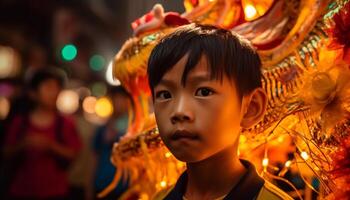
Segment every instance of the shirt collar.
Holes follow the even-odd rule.
[[[236,186],[233,188],[231,190],[226,196],[223,200],[229,200],[233,199],[238,200],[247,200],[254,199],[258,194],[260,190],[263,186],[264,185],[264,181],[257,173],[254,166],[249,162],[241,159],[241,162],[247,170],[246,172]],[[165,197],[165,200],[182,200],[185,192],[188,177],[186,171],[180,176],[180,177],[172,191]]]

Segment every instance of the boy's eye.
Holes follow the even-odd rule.
[[[212,89],[208,88],[199,88],[195,93],[196,97],[197,96],[205,97],[213,94],[214,92]]]
[[[163,100],[165,100],[171,98],[171,96],[170,92],[166,91],[160,91],[158,92],[157,92],[155,96],[156,96],[156,99]]]

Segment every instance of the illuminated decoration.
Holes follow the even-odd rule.
[[[256,8],[252,5],[249,4],[245,6],[244,11],[245,13],[245,17],[248,19],[246,20],[250,20],[256,17],[257,13],[257,12]]]
[[[173,155],[169,152],[167,152],[165,155],[166,158],[169,158]]]
[[[121,85],[120,81],[116,78],[113,77],[113,72],[112,74],[113,66],[113,62],[111,61],[108,65],[105,76],[106,77],[106,81],[111,85],[116,86]]]
[[[59,111],[65,114],[72,114],[77,111],[77,110],[79,107],[79,97],[77,93],[75,91],[71,90],[65,90],[61,91],[58,97],[56,104]]]
[[[106,118],[112,115],[113,111],[113,106],[111,101],[106,97],[101,97],[96,101],[95,108],[95,112],[99,117]]]
[[[268,158],[264,158],[262,161],[262,165],[265,167],[267,167],[269,162]]]
[[[160,184],[161,187],[164,188],[167,186],[167,182],[165,181],[161,181]]]
[[[247,21],[251,21],[256,19],[265,14],[271,7],[274,2],[273,0],[263,0],[265,1],[257,0],[242,0],[242,6],[244,9],[245,20]]]
[[[71,61],[75,59],[77,55],[78,52],[76,46],[72,44],[68,44],[64,46],[61,50],[61,55],[63,60],[67,61]]]
[[[84,112],[91,114],[94,114],[95,112],[96,101],[97,101],[96,97],[92,96],[90,96],[86,97],[83,101],[83,108]]]
[[[92,70],[96,71],[100,71],[104,69],[105,64],[105,60],[103,56],[99,55],[93,55],[90,59],[89,61],[89,65]]]
[[[262,60],[262,84],[269,98],[266,115],[259,124],[248,130],[243,130],[239,143],[239,156],[254,163],[263,178],[272,182],[276,180],[288,183],[301,200],[301,192],[289,181],[282,176],[290,170],[298,172],[306,186],[305,190],[315,190],[320,198],[337,199],[347,199],[350,191],[349,161],[350,155],[350,52],[349,36],[350,26],[350,3],[346,0],[335,1],[331,0],[274,0],[245,0],[240,2],[227,0],[201,0],[197,1],[185,0],[186,12],[180,15],[189,21],[210,24],[230,29],[249,39],[256,48]],[[148,57],[156,42],[165,35],[174,30],[175,26],[164,23],[157,29],[152,29],[151,21],[140,21],[139,28],[135,38],[128,39],[115,57],[113,65],[113,74],[131,94],[135,105],[134,118],[125,138],[113,147],[112,163],[118,168],[114,181],[99,196],[104,196],[115,187],[124,172],[129,174],[132,187],[129,191],[150,198],[165,185],[169,186],[175,183],[179,174],[184,170],[184,164],[176,160],[164,146],[159,136],[155,123],[149,115],[150,96],[146,74]],[[249,5],[254,6],[257,18],[244,21],[247,13],[241,13]],[[316,190],[309,181],[315,176],[320,183],[320,189]],[[272,144],[281,151],[273,156]],[[276,167],[276,161],[282,163],[281,168]],[[148,174],[140,179],[140,173]],[[161,184],[164,180],[167,184]]]
[[[4,97],[1,97],[0,95],[0,120],[6,119],[7,116],[10,110],[10,103],[8,99]]]
[[[20,61],[18,53],[12,48],[10,47],[0,46],[0,78],[6,78],[15,76],[19,71],[20,69]]]
[[[102,82],[97,82],[93,84],[91,89],[92,91],[92,95],[95,96],[99,97],[102,96],[106,95],[107,91],[107,89],[106,85]]]
[[[285,164],[285,167],[289,168],[292,164],[292,161],[288,160]]]
[[[308,160],[309,158],[309,156],[307,152],[303,151],[302,153],[301,151],[301,156],[304,160]]]

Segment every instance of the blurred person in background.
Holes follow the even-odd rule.
[[[35,71],[29,82],[29,93],[32,101],[30,109],[26,112],[17,114],[13,118],[9,125],[5,136],[4,147],[4,158],[8,165],[7,169],[8,183],[8,193],[6,199],[41,199],[45,200],[58,199],[67,199],[69,194],[68,191],[67,172],[69,164],[75,159],[81,146],[74,122],[71,118],[61,115],[56,108],[56,102],[58,95],[62,89],[64,84],[64,76],[58,69],[50,68]]]
[[[75,120],[82,146],[79,155],[71,166],[68,173],[68,179],[70,187],[70,200],[89,200],[93,199],[94,194],[92,185],[93,167],[94,167],[91,163],[93,155],[93,149],[91,148],[91,144],[94,137],[94,133],[96,128],[96,124],[92,123],[91,121],[87,120],[85,116],[80,113],[79,112],[76,116]]]
[[[94,138],[93,143],[95,166],[94,185],[95,197],[97,200],[97,194],[107,187],[111,183],[113,179],[117,169],[112,164],[110,160],[112,149],[114,143],[119,141],[122,136],[126,133],[128,125],[129,114],[128,113],[129,108],[131,108],[132,101],[130,96],[125,89],[121,86],[117,86],[112,88],[109,93],[109,97],[111,98],[114,110],[113,114],[105,125],[97,128]],[[121,180],[115,190],[103,199],[106,200],[113,200],[117,199],[126,191],[128,187],[128,183]]]
[[[44,47],[38,44],[33,44],[28,47],[28,51],[27,52],[24,56],[25,63],[24,63],[27,67],[24,74],[24,80],[27,81],[31,80],[32,76],[34,75],[37,70],[41,70],[45,68],[48,64],[48,56]]]

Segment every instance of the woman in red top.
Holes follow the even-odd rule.
[[[68,195],[67,167],[70,161],[74,160],[78,153],[80,148],[80,141],[74,123],[71,119],[60,115],[56,109],[56,103],[57,97],[63,86],[63,78],[57,70],[52,69],[40,70],[34,74],[30,83],[30,94],[35,103],[33,108],[26,114],[16,116],[9,126],[5,140],[5,147],[4,151],[5,157],[12,161],[16,161],[13,167],[14,172],[9,190],[10,199],[66,199]]]

